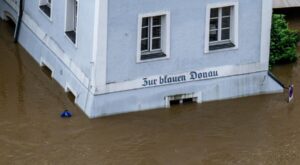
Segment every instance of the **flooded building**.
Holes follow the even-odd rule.
[[[168,0],[164,1],[154,0],[149,1],[141,0],[92,0],[88,1],[78,0],[48,0],[24,1],[24,11],[20,15],[19,8],[19,0],[0,0],[0,13],[3,20],[10,19],[15,22],[20,22],[18,41],[32,56],[41,66],[49,70],[52,78],[56,80],[65,90],[75,96],[75,103],[85,112],[88,117],[95,117],[157,108],[168,107],[174,102],[194,101],[198,103],[268,93],[283,92],[282,87],[268,75],[269,51],[272,8],[272,0],[216,0],[202,1],[196,0],[182,1]]]

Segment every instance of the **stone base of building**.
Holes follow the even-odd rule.
[[[178,101],[185,99],[191,99],[199,103],[218,100],[230,99],[248,96],[283,92],[283,88],[269,76],[267,71],[255,73],[214,79],[172,85],[149,88],[127,91],[113,93],[95,96],[91,95],[90,97],[89,104],[85,112],[90,118],[130,112],[169,107],[169,102],[174,99],[178,99]]]

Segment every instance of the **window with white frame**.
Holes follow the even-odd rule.
[[[139,57],[138,61],[148,60],[168,57],[169,41],[169,32],[168,27],[169,29],[168,20],[168,15],[166,14],[159,14],[158,13],[154,14],[144,15],[140,17],[139,34],[139,40],[138,51]]]
[[[66,9],[65,24],[65,33],[70,40],[75,44],[76,42],[77,27],[78,13],[78,0],[67,0]]]
[[[40,0],[39,6],[42,11],[49,17],[51,17],[51,0]]]
[[[207,52],[217,50],[231,48],[236,48],[237,46],[237,36],[238,32],[237,21],[237,6],[236,4],[228,5],[228,4],[224,6],[213,6],[208,8],[209,13],[208,16],[207,39],[206,39],[208,43],[206,48]]]

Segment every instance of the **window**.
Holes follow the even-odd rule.
[[[67,0],[66,8],[67,6],[66,13],[66,17],[65,33],[70,40],[75,44],[76,42],[77,27],[78,13],[78,1],[76,0]]]
[[[142,16],[140,16],[139,23],[138,54],[138,61],[142,61],[156,59],[164,58],[168,57],[169,47],[169,32],[168,28],[169,28],[168,14],[164,13],[165,14],[161,14],[157,13],[158,14],[150,14]]]
[[[161,52],[161,16],[157,16],[155,17],[149,17],[143,18],[142,23],[142,28],[141,47],[141,51],[146,54],[150,52],[154,52],[156,51]]]
[[[51,0],[40,0],[40,6],[39,6],[42,11],[49,17],[51,16]]]
[[[208,20],[207,24],[208,24],[206,33],[206,52],[222,49],[231,48],[236,48],[237,46],[237,36],[238,32],[237,21],[237,5],[235,4],[230,4],[232,5],[226,4],[228,5],[212,7],[208,7],[209,14],[208,15]]]

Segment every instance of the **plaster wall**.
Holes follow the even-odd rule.
[[[64,89],[67,93],[68,91],[72,92],[75,96],[75,102],[84,112],[86,108],[86,99],[88,92],[87,88],[79,81],[77,77],[75,77],[70,68],[65,65],[48,47],[44,45],[36,35],[24,24],[22,24],[21,29],[22,33],[20,33],[19,40],[20,44],[25,48],[40,65],[45,65],[51,69],[52,73],[51,77],[57,81]]]
[[[238,22],[239,30],[238,34],[239,42],[239,46],[236,50],[213,52],[215,53],[204,53],[205,30],[206,12],[206,8],[209,3],[226,2],[231,2],[234,0],[207,0],[203,1],[195,0],[184,1],[178,0],[167,0],[163,1],[159,0],[114,0],[108,2],[108,30],[107,83],[116,83],[131,80],[145,76],[149,76],[159,74],[169,74],[193,70],[226,65],[240,65],[260,62],[261,29],[262,5],[262,0],[248,0],[238,1],[239,5]],[[138,16],[140,14],[155,12],[159,11],[170,11],[170,57],[169,59],[140,63],[136,63],[137,50]]]
[[[25,1],[25,7],[24,11],[37,25],[40,29],[58,45],[66,57],[62,58],[67,58],[71,61],[84,73],[86,77],[90,77],[91,67],[92,54],[93,46],[93,33],[92,33],[94,26],[94,0],[88,0],[88,3],[81,3],[86,1],[79,0],[78,13],[77,41],[76,45],[71,42],[69,38],[65,34],[65,13],[66,5],[65,1],[58,0],[52,1],[51,12],[51,17],[46,16],[44,12],[39,8],[39,0],[35,0],[33,1]]]
[[[276,82],[268,76],[267,72],[259,72],[255,73],[236,76],[200,81],[172,85],[126,91],[99,95],[90,99],[87,107],[86,114],[91,118],[116,114],[145,110],[160,108],[166,108],[166,97],[175,95],[186,94],[191,94],[198,98],[199,103],[203,102],[226,99],[229,99],[254,95],[281,92],[283,91],[282,87]]]

